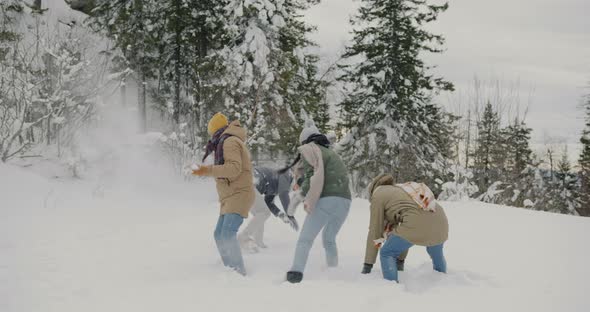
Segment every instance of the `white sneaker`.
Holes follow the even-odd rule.
[[[268,248],[268,246],[263,242],[256,242],[256,244],[259,248],[264,249]]]
[[[255,241],[251,239],[245,239],[247,240],[240,241],[241,248],[246,252],[252,254],[257,253],[259,252],[259,248]]]

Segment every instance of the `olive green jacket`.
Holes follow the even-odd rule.
[[[370,217],[370,223],[366,246],[365,263],[374,264],[376,260],[378,249],[373,241],[382,238],[386,227],[391,226],[392,230],[391,234],[399,236],[415,245],[426,246],[433,246],[438,245],[444,242],[448,239],[448,223],[446,215],[442,207],[437,204],[435,212],[425,211],[401,188],[393,185],[383,185],[376,188],[371,196]]]
[[[328,148],[318,145],[322,153],[322,156],[324,168],[324,178],[323,189],[319,198],[333,196],[351,199],[351,194],[349,184],[348,172],[346,166],[336,152]],[[304,181],[301,187],[302,193],[304,196],[308,193],[310,186],[310,180],[314,173],[314,169],[308,162],[303,159]]]

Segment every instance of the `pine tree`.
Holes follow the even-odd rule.
[[[0,62],[5,61],[7,56],[13,48],[14,44],[21,39],[22,35],[12,29],[13,24],[17,18],[14,13],[19,13],[23,11],[23,5],[20,1],[14,0],[4,2],[0,3]]]
[[[124,0],[108,1],[98,1],[96,8],[92,11],[94,24],[98,30],[106,28],[106,34],[115,40],[116,46],[123,55],[116,70],[122,70],[129,66],[135,73],[140,86],[140,108],[145,118],[146,95],[150,96],[164,113],[170,113],[172,120],[181,128],[188,124],[191,132],[188,138],[193,146],[206,138],[206,123],[212,111],[222,109],[222,66],[217,51],[227,43],[228,37],[223,34],[223,18],[225,1],[203,0],[178,0],[166,1],[144,0]]]
[[[446,141],[442,138],[447,135],[440,123],[444,116],[442,110],[432,103],[432,95],[442,90],[453,90],[452,84],[428,73],[429,68],[421,58],[421,53],[440,53],[444,38],[426,30],[424,24],[435,21],[439,13],[444,12],[449,4],[434,5],[422,0],[364,0],[358,13],[352,20],[354,37],[352,45],[348,47],[343,57],[348,64],[342,67],[344,74],[339,78],[347,87],[347,97],[339,106],[341,117],[339,128],[349,132],[340,142],[342,154],[352,171],[353,183],[357,192],[362,192],[372,177],[382,172],[392,172],[399,181],[414,180],[430,183],[443,177],[446,166],[445,155],[441,153],[439,142]],[[354,63],[358,58],[363,58],[360,62]]]
[[[580,172],[580,183],[579,196],[581,204],[577,211],[581,216],[590,216],[590,94],[586,99],[584,106],[586,113],[586,125],[581,138],[580,141],[582,145],[582,150],[579,158]]]
[[[285,26],[285,18],[287,14],[283,6],[279,7],[270,2],[264,1],[252,1],[246,2],[238,0],[232,0],[226,8],[228,16],[226,30],[231,37],[230,45],[225,51],[224,58],[227,70],[226,79],[227,91],[226,104],[228,113],[234,118],[240,119],[249,131],[249,143],[253,150],[255,160],[261,149],[270,148],[280,137],[276,121],[281,119],[277,114],[284,106],[284,102],[279,92],[278,76],[282,58],[280,47],[280,29]]]
[[[315,55],[304,55],[297,66],[292,72],[291,78],[282,81],[286,84],[285,100],[296,118],[293,120],[289,119],[285,125],[280,127],[282,151],[294,152],[295,148],[300,145],[298,141],[301,130],[305,119],[308,117],[314,120],[315,124],[322,133],[327,133],[330,129],[330,121],[329,106],[326,95],[328,83],[317,78],[318,74],[317,63],[320,59]]]
[[[158,71],[158,88],[154,90],[154,97],[159,98],[161,104],[172,103],[173,112],[172,116],[175,123],[187,122],[194,126],[202,140],[206,137],[206,123],[212,111],[221,109],[221,97],[222,87],[219,81],[223,75],[221,65],[218,58],[214,52],[225,44],[222,29],[223,1],[199,0],[173,0],[156,3],[154,28],[158,30],[157,40],[160,63]]]
[[[491,103],[488,102],[477,125],[477,134],[476,145],[473,156],[474,162],[473,168],[477,181],[478,188],[484,193],[493,183],[498,182],[504,168],[502,159],[504,150],[500,126],[500,118],[498,114],[494,109]]]
[[[506,171],[513,177],[518,178],[526,167],[531,163],[531,159],[532,151],[530,147],[530,143],[532,129],[527,126],[524,121],[515,120],[513,124],[510,125],[503,130],[503,137],[504,145],[508,148],[505,150],[506,154]]]
[[[545,189],[539,196],[541,199],[538,204],[538,209],[557,213],[570,214],[574,214],[579,207],[580,203],[579,199],[577,196],[577,176],[572,171],[572,166],[568,157],[567,146],[562,150],[562,155],[560,159],[557,163],[556,170],[553,176],[548,176]]]
[[[101,0],[93,11],[93,19],[98,29],[105,28],[123,54],[119,70],[129,67],[135,72],[141,86],[147,86],[149,94],[165,113],[170,113],[174,122],[181,128],[190,129],[193,146],[206,137],[206,122],[215,111],[224,111],[233,119],[240,119],[249,132],[249,142],[255,153],[259,148],[268,151],[290,151],[296,144],[301,122],[300,112],[307,111],[325,128],[329,119],[325,93],[326,85],[317,78],[317,63],[320,58],[304,50],[312,44],[306,37],[313,28],[301,19],[301,13],[318,1],[312,0],[245,1],[241,0],[177,0],[165,1],[143,0]]]
[[[527,127],[524,121],[520,121],[516,118],[513,123],[500,131],[501,139],[500,137],[502,151],[499,151],[503,157],[496,157],[500,163],[505,163],[500,169],[500,178],[505,186],[503,197],[501,203],[514,206],[523,207],[524,201],[530,197],[528,190],[532,187],[530,183],[526,183],[532,180],[533,177],[527,177],[535,171],[525,170],[531,166],[534,166],[532,162],[532,152],[529,142],[530,142],[532,129]]]
[[[249,130],[249,143],[253,149],[255,156],[264,151],[291,151],[297,142],[295,138],[300,128],[300,112],[317,106],[323,98],[322,85],[315,80],[317,58],[303,51],[312,44],[306,37],[313,28],[302,21],[300,13],[316,2],[312,0],[281,0],[273,2],[261,0],[246,1],[240,0],[231,0],[226,7],[226,32],[231,39],[229,45],[221,52],[225,63],[226,106],[230,115],[241,120]]]
[[[326,98],[327,83],[318,77],[318,67],[319,57],[308,50],[316,44],[309,40],[308,35],[316,28],[306,23],[302,18],[304,11],[309,9],[313,5],[318,3],[314,0],[287,0],[282,3],[285,10],[285,26],[280,29],[280,50],[283,58],[280,64],[278,80],[279,87],[279,93],[284,102],[283,112],[277,111],[279,117],[274,125],[279,129],[278,143],[271,150],[272,152],[293,153],[299,144],[299,135],[305,120],[308,117],[314,120],[321,132],[327,132],[329,128],[329,107]]]
[[[156,75],[154,64],[158,64],[157,49],[154,29],[150,25],[153,21],[155,9],[154,0],[96,0],[96,6],[92,12],[92,24],[97,32],[103,33],[114,40],[115,46],[122,54],[121,58],[114,57],[115,65],[114,71],[123,71],[128,68],[134,71],[135,79],[138,83],[138,106],[140,115],[141,127],[145,131],[147,121],[146,110],[148,81]]]

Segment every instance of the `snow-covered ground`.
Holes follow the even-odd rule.
[[[136,145],[138,141],[129,115],[122,115],[112,123],[103,122],[101,131],[80,136],[79,157],[64,161],[89,166],[80,179],[73,179],[58,161],[29,158],[10,164],[0,164],[0,312],[67,312],[232,311],[305,311],[453,311],[590,311],[590,300],[586,298],[590,273],[590,219],[530,211],[475,202],[443,203],[450,221],[450,239],[445,247],[449,273],[445,275],[434,272],[424,248],[413,247],[400,277],[401,285],[383,281],[378,265],[370,275],[361,275],[368,218],[368,202],[355,200],[349,217],[338,238],[341,266],[337,269],[326,270],[319,238],[312,252],[303,283],[294,286],[283,282],[285,273],[290,267],[297,235],[289,227],[273,218],[267,222],[266,242],[269,248],[257,254],[244,254],[249,276],[244,278],[223,268],[213,241],[212,233],[219,212],[213,182],[197,179],[185,181],[171,174],[164,157],[149,154],[149,147]],[[48,30],[68,27],[61,22],[82,21],[80,14],[70,11],[62,1],[48,1],[51,10],[47,12]],[[300,210],[297,217],[302,223],[305,214]]]
[[[212,234],[218,211],[213,183],[204,180],[179,181],[158,173],[158,164],[153,164],[154,170],[139,170],[132,179],[76,179],[56,177],[54,173],[37,167],[25,168],[0,164],[0,312],[60,311],[307,311],[424,311],[590,311],[590,304],[586,296],[590,274],[590,251],[587,246],[590,235],[590,219],[530,211],[475,202],[444,203],[450,222],[450,239],[445,247],[449,270],[447,275],[433,272],[424,248],[414,247],[410,253],[399,285],[385,282],[378,267],[369,275],[360,275],[368,218],[368,202],[357,199],[338,239],[341,261],[340,269],[325,269],[320,240],[314,246],[303,283],[294,286],[282,281],[290,264],[297,236],[289,227],[274,219],[269,220],[266,239],[269,248],[257,254],[245,254],[249,276],[244,278],[223,268],[214,245]]]

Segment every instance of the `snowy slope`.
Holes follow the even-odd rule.
[[[258,254],[244,256],[250,275],[244,278],[223,269],[214,246],[212,234],[217,215],[215,192],[212,183],[200,181],[183,182],[148,174],[131,183],[120,179],[105,185],[93,180],[86,181],[44,177],[31,170],[9,165],[0,165],[0,312],[67,311],[391,311],[399,308],[419,311],[590,311],[585,295],[590,271],[590,252],[586,246],[590,231],[590,219],[536,212],[472,202],[445,203],[451,226],[450,240],[445,248],[450,271],[446,276],[433,272],[425,250],[417,247],[412,249],[399,286],[382,281],[379,270],[368,276],[360,275],[368,217],[368,202],[355,199],[349,218],[339,237],[341,268],[333,270],[325,270],[319,240],[312,252],[304,282],[298,285],[281,283],[285,272],[289,267],[296,239],[295,233],[276,220],[269,220],[266,240],[270,248]]]

